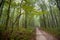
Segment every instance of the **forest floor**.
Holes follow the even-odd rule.
[[[36,40],[58,40],[56,38],[49,34],[43,31],[38,28],[36,28]]]

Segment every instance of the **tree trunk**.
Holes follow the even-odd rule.
[[[7,10],[7,15],[6,24],[5,29],[6,31],[8,26],[9,20],[9,16],[10,12],[11,0],[8,1],[10,1],[9,3],[8,12]]]
[[[0,19],[2,14],[2,13],[5,1],[6,0],[0,0]]]

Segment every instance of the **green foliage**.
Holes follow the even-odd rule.
[[[31,6],[29,6],[23,5],[23,9],[26,11],[32,11],[33,7]]]
[[[44,0],[11,0],[11,3],[10,0],[5,0],[4,6],[2,1],[2,5],[1,3],[2,7],[0,9],[0,15],[2,15],[0,18],[0,29],[2,36],[6,36],[7,34],[10,36],[7,36],[8,39],[8,37],[12,40],[16,39],[17,40],[21,39],[19,40],[29,40],[30,39],[31,40],[31,36],[32,38],[34,34],[35,34],[33,30],[34,30],[34,27],[39,26],[44,30],[50,33],[56,35],[54,36],[59,36],[60,34],[59,30],[60,32],[60,14],[59,9],[55,3],[55,0],[46,0],[48,1]],[[5,30],[5,26],[7,29],[8,30]],[[26,24],[26,29],[25,27]],[[47,3],[46,4],[46,2],[47,2]],[[10,7],[9,8],[9,6],[10,6]],[[8,20],[8,21],[7,22],[7,20]],[[7,25],[7,26],[6,27],[6,25]],[[11,31],[12,31],[12,32],[11,33]]]
[[[32,28],[28,28],[26,29],[22,27],[20,27],[20,31],[16,30],[18,31],[13,31],[12,35],[10,35],[10,39],[13,40],[11,39],[19,40],[17,39],[22,40],[31,40],[34,34],[34,30]]]
[[[32,15],[40,15],[47,14],[49,12],[47,11],[34,11],[33,10]]]

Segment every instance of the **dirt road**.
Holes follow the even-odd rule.
[[[51,35],[41,30],[38,29],[40,28],[36,28],[36,40],[58,40]]]

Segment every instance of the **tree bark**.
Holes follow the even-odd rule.
[[[2,14],[2,13],[5,1],[6,0],[0,0],[1,1],[0,4],[0,19]]]
[[[5,29],[6,31],[8,26],[9,20],[9,16],[10,12],[11,0],[8,1],[10,1],[9,3],[8,12],[7,10],[7,15],[6,24]]]

